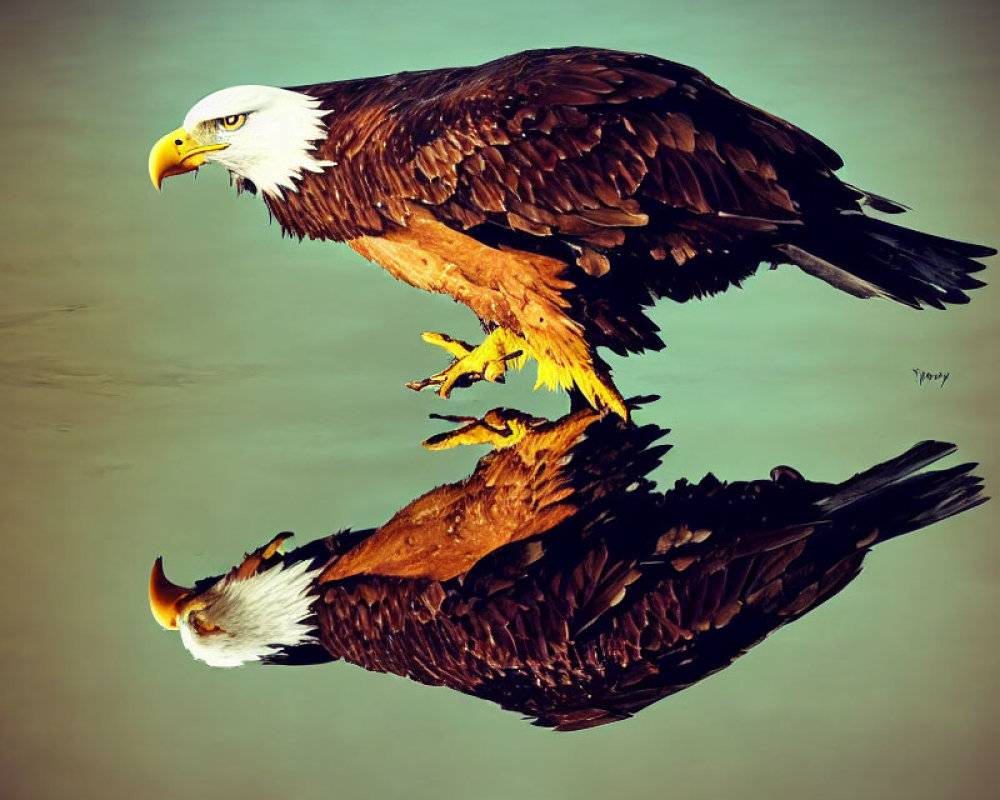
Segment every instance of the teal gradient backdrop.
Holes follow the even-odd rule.
[[[398,283],[342,245],[284,241],[256,198],[236,198],[219,170],[169,180],[157,195],[145,175],[148,150],[204,93],[236,83],[298,84],[482,61],[529,47],[589,44],[644,51],[695,65],[735,93],[816,133],[844,156],[845,179],[913,206],[906,223],[944,236],[1000,244],[996,14],[970,2],[678,2],[674,0],[450,2],[94,2],[54,2],[0,12],[3,212],[0,218],[0,467],[2,670],[0,778],[5,798],[515,798],[967,798],[990,794],[1000,733],[997,502],[876,551],[858,581],[828,605],[767,641],[732,668],[626,722],[572,736],[538,730],[483,702],[340,664],[313,668],[212,670],[196,662],[149,617],[144,588],[152,559],[162,552],[171,578],[185,582],[220,571],[281,529],[308,539],[343,527],[377,525],[422,491],[469,473],[479,452],[425,453],[418,441],[441,428],[427,413],[480,414],[501,403],[556,417],[565,398],[530,391],[533,375],[458,392],[449,404],[401,386],[442,366],[441,354],[418,339],[423,329],[476,338],[478,325],[465,308]],[[976,293],[972,305],[940,313],[851,298],[791,268],[758,274],[742,290],[680,307],[663,302],[653,313],[669,344],[666,352],[613,362],[624,392],[664,394],[641,418],[674,428],[661,482],[682,476],[761,477],[776,463],[790,463],[815,479],[840,479],[927,437],[953,440],[995,488],[1000,475],[997,420],[1000,292],[993,285]],[[945,387],[916,385],[913,368],[951,371]]]

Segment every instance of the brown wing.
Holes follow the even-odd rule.
[[[793,524],[782,529],[735,527],[739,511],[761,517],[755,493],[710,482],[697,487],[701,503],[714,496],[716,522],[663,520],[663,506],[648,495],[618,505],[611,520],[607,515],[536,540],[526,541],[497,552],[457,582],[361,576],[326,585],[318,609],[322,642],[331,654],[375,671],[391,672],[478,696],[536,718],[537,724],[572,730],[620,720],[724,667],[773,630],[833,594],[856,575],[865,551],[852,546],[835,559],[821,563],[806,548],[813,527]]]
[[[978,479],[969,474],[972,464],[924,474],[918,470],[952,451],[949,445],[925,443],[838,486],[814,483],[783,467],[769,480],[727,485],[710,476],[693,486],[683,481],[663,496],[642,481],[644,447],[621,437],[633,480],[602,482],[583,474],[613,458],[610,419],[590,429],[578,448],[592,448],[588,456],[576,452],[574,483],[593,486],[575,513],[549,532],[494,551],[459,578],[444,581],[361,575],[325,585],[316,607],[323,644],[331,654],[376,671],[387,671],[472,694],[535,717],[538,723],[569,731],[622,719],[726,666],[773,630],[801,616],[845,587],[857,574],[870,544],[931,524],[983,502]]]
[[[329,134],[318,154],[336,165],[304,178],[297,192],[266,201],[283,228],[295,235],[344,240],[399,278],[428,291],[446,293],[469,306],[486,323],[499,325],[524,337],[527,351],[546,367],[539,380],[552,386],[577,387],[594,403],[615,408],[621,403],[593,349],[604,344],[620,353],[663,346],[643,312],[654,294],[682,299],[726,288],[749,274],[771,254],[756,239],[782,224],[798,224],[797,196],[812,197],[820,183],[825,205],[854,203],[857,195],[829,176],[841,163],[837,155],[808,134],[736,99],[695,70],[650,56],[590,48],[524,52],[476,67],[429,71],[297,88],[320,98],[329,115]],[[609,280],[593,282],[610,271],[617,264]],[[680,269],[697,256],[699,265]]]
[[[658,294],[681,300],[735,284],[773,254],[756,241],[778,226],[798,223],[800,201],[820,195],[824,206],[852,205],[859,195],[829,176],[841,163],[835,153],[808,134],[737,99],[692,68],[646,55],[580,48],[522,53],[477,67],[437,70],[297,88],[318,97],[329,110],[329,135],[318,154],[337,165],[305,177],[297,192],[267,203],[285,230],[299,236],[344,240],[400,278],[426,290],[447,293],[470,306],[480,318],[526,336],[535,354],[558,368],[549,383],[578,386],[590,397],[601,393],[577,367],[591,368],[592,347],[605,344],[619,352],[663,346],[641,311]],[[587,280],[608,273],[614,263],[619,275],[590,287]],[[698,266],[681,267],[699,256]]]
[[[777,176],[775,162],[796,158],[797,171],[825,174],[842,164],[834,152],[801,130],[740,101],[693,69],[651,56],[585,48],[521,53],[477,67],[410,73],[365,80],[297,88],[320,98],[331,111],[329,135],[319,154],[338,166],[304,180],[299,224],[302,234],[344,239],[380,234],[407,221],[416,205],[433,208],[436,218],[466,229],[488,222],[537,235],[556,233],[584,248],[603,249],[623,244],[626,229],[647,226],[649,209],[658,204],[698,214],[724,214],[784,220],[797,216],[789,188],[801,176]],[[585,253],[580,260],[590,269],[600,269]]]
[[[841,182],[832,173],[843,163],[835,153],[809,134],[736,98],[693,69],[648,55],[573,48],[521,53],[477,67],[440,70],[302,87],[330,111],[328,137],[318,150],[336,165],[303,178],[297,191],[265,200],[286,233],[347,241],[403,279],[429,290],[447,293],[470,306],[480,318],[526,337],[534,354],[558,367],[552,382],[592,389],[580,373],[598,373],[597,384],[609,384],[603,365],[590,358],[601,345],[625,354],[664,346],[643,310],[659,296],[683,301],[738,285],[764,262],[789,263],[859,297],[886,296],[917,308],[967,302],[967,291],[983,284],[971,276],[995,250],[920,234],[861,214],[862,202],[884,212],[903,212],[902,206]],[[479,245],[494,251],[487,259],[467,258]]]

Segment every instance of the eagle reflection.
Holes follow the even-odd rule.
[[[985,502],[971,463],[936,471],[922,470],[956,449],[948,443],[922,442],[899,456],[837,484],[809,481],[789,467],[776,467],[766,480],[725,483],[710,474],[695,484],[682,479],[664,493],[647,477],[670,447],[660,441],[667,431],[580,409],[553,423],[503,409],[428,441],[430,447],[489,441],[496,446],[465,480],[436,488],[405,507],[381,528],[335,534],[283,553],[284,533],[252,553],[225,575],[204,579],[189,589],[168,582],[158,558],[150,582],[151,607],[160,624],[180,630],[186,648],[210,665],[233,666],[250,661],[297,664],[343,659],[373,671],[396,673],[427,684],[447,686],[533,717],[537,724],[572,731],[623,719],[724,667],[772,631],[814,609],[854,580],[870,547]]]

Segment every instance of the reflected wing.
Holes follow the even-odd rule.
[[[462,577],[444,581],[361,575],[326,586],[317,607],[324,646],[333,654],[376,671],[387,671],[483,697],[535,717],[538,724],[571,730],[619,720],[727,665],[769,633],[834,595],[856,576],[868,547],[877,542],[922,527],[983,502],[971,464],[924,474],[917,470],[954,450],[949,444],[926,443],[841,485],[812,483],[787,468],[774,471],[772,480],[726,485],[710,476],[694,486],[682,481],[666,495],[622,486],[609,493],[592,495],[587,507],[547,533],[497,549]]]

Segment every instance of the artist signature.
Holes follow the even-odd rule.
[[[940,382],[942,388],[950,376],[950,372],[931,372],[914,368],[913,371],[915,378],[919,385],[923,385],[926,383]]]

